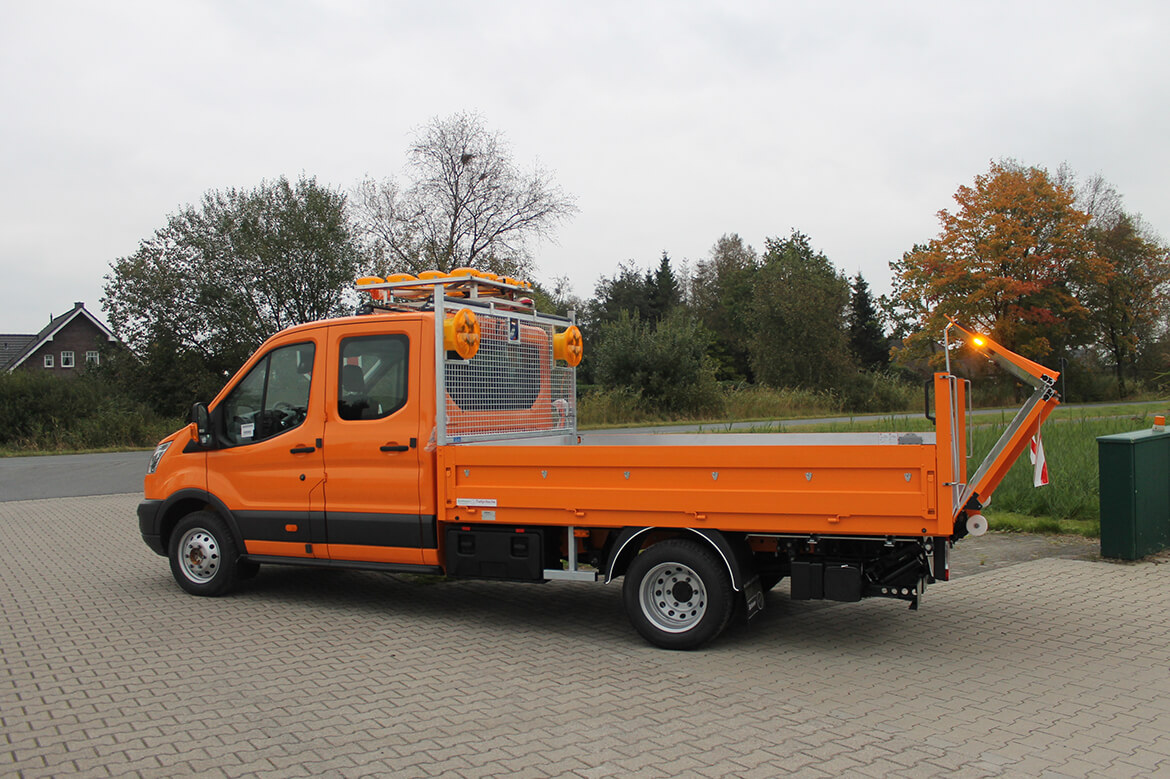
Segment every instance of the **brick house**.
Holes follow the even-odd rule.
[[[9,373],[17,369],[48,372],[63,377],[73,377],[89,363],[99,363],[102,344],[119,342],[106,326],[85,308],[83,302],[76,302],[73,309],[62,315],[52,318],[48,325],[35,335],[15,334],[0,334],[0,369]]]

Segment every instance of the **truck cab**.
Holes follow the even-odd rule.
[[[525,294],[530,284],[459,270],[452,274],[431,274],[441,282],[432,288],[426,279],[384,281],[358,315],[294,326],[269,338],[206,407],[194,407],[191,425],[160,443],[146,477],[139,514],[142,537],[155,552],[170,557],[177,582],[193,594],[212,595],[227,591],[239,576],[251,574],[259,562],[322,563],[387,570],[441,573],[437,524],[436,439],[467,440],[520,435],[572,436],[575,432],[575,366],[580,359],[580,335],[569,319],[539,314]],[[561,368],[552,364],[554,347],[561,356]],[[436,381],[443,385],[442,402],[437,401]]]

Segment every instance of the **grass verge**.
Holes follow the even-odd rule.
[[[990,531],[1053,535],[1073,535],[1089,538],[1100,538],[1100,520],[1090,520],[1058,519],[1045,516],[1029,516],[1009,511],[993,511],[989,510],[985,513]]]
[[[1098,454],[1097,437],[1145,429],[1152,425],[1152,415],[1142,414],[1110,418],[1072,417],[1050,419],[1043,428],[1043,439],[1050,479],[1049,486],[1033,487],[1033,467],[1026,453],[1017,460],[993,495],[990,511],[1033,517],[1065,520],[1100,522]],[[974,456],[968,460],[970,473],[992,447],[1002,431],[1001,425],[975,427],[973,431]]]

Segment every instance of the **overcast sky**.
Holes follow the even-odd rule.
[[[264,179],[304,174],[346,190],[367,174],[379,179],[400,172],[412,134],[432,117],[473,110],[509,140],[515,161],[525,168],[539,161],[578,202],[580,213],[537,249],[538,280],[568,275],[582,296],[626,259],[649,269],[666,250],[679,268],[705,258],[720,235],[735,232],[761,251],[766,237],[802,230],[846,274],[862,272],[877,292],[889,290],[889,261],[938,233],[937,211],[953,206],[952,194],[1002,157],[1054,170],[1065,161],[1080,175],[1102,173],[1161,236],[1170,239],[1170,2],[1109,2],[582,2],[69,2],[0,0],[0,333],[32,333],[80,299],[101,316],[102,276],[177,211],[212,189],[256,186]]]

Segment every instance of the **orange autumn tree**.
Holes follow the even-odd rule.
[[[1039,362],[1090,341],[1092,330],[1089,311],[1080,299],[1085,289],[1106,271],[1086,236],[1087,215],[1075,207],[1072,187],[1053,181],[1043,168],[1025,167],[1009,162],[992,163],[989,172],[976,177],[973,187],[961,186],[954,196],[958,210],[938,212],[942,232],[925,245],[918,245],[890,265],[894,273],[893,302],[902,320],[913,324],[911,335],[896,355],[904,363],[931,353],[946,324],[946,315],[953,315],[1010,348]]]

